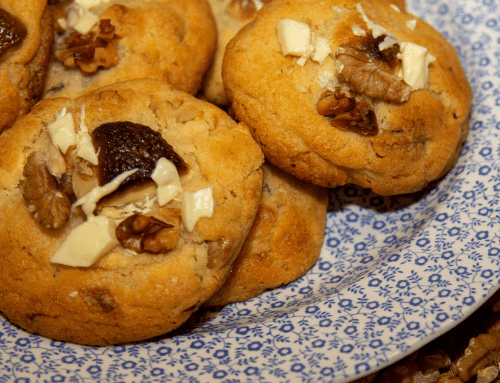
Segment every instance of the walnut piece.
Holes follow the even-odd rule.
[[[498,366],[494,365],[487,367],[477,372],[477,376],[476,383],[490,383],[495,380],[498,376],[500,371]]]
[[[495,331],[491,331],[486,334],[481,334],[471,339],[467,348],[462,356],[457,360],[456,365],[458,376],[462,381],[466,382],[480,371],[488,367],[496,365],[500,362],[500,331],[496,330]]]
[[[94,73],[100,68],[109,68],[118,65],[118,53],[112,41],[118,38],[114,32],[115,28],[111,23],[109,19],[104,19],[99,22],[97,31],[94,30],[85,35],[75,32],[61,39],[55,46],[54,53],[56,59],[62,62],[69,67],[80,67],[81,70],[87,73]]]
[[[48,165],[50,162],[48,158],[48,150],[37,150],[29,155],[23,170],[24,180],[21,181],[20,186],[23,197],[29,204],[29,208],[35,219],[45,227],[49,229],[60,229],[69,218],[71,204],[70,200],[64,189],[64,182],[57,179],[50,171]]]
[[[445,352],[439,350],[428,352],[421,349],[400,362],[390,366],[382,371],[376,379],[376,383],[437,383],[440,378],[440,369],[447,367],[451,364],[450,358]]]
[[[348,83],[350,83],[358,93],[377,99],[382,99],[389,102],[401,103],[408,100],[412,88],[400,78],[396,76],[384,71],[366,55],[359,51],[349,46],[341,45],[336,52],[336,66],[338,73],[342,75]]]
[[[180,213],[179,209],[161,209],[162,213],[161,220],[152,216],[148,216],[137,214],[129,217],[119,224],[116,230],[116,235],[122,246],[138,253],[165,253],[176,248],[179,238]]]
[[[1,8],[0,9],[0,55],[2,55],[6,50],[12,46],[19,44],[23,41],[27,34],[27,30],[24,24],[15,16],[9,12]]]
[[[352,131],[362,135],[377,135],[378,129],[375,112],[369,102],[360,95],[352,91],[346,86],[336,88],[334,92],[329,91],[325,92],[321,97],[318,103],[317,108],[318,113],[323,116],[328,117],[331,125],[345,131]]]

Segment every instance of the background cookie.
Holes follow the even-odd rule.
[[[122,0],[124,1],[103,2],[98,6],[87,9],[69,1],[51,7],[56,23],[57,34],[48,74],[44,97],[67,96],[72,97],[115,82],[138,78],[153,78],[168,82],[178,89],[193,94],[199,89],[202,79],[212,60],[216,42],[216,28],[210,8],[206,0],[170,0],[152,1]],[[75,27],[80,32],[86,25],[94,25],[88,36],[85,32],[75,33]]]
[[[221,75],[222,61],[226,45],[242,27],[253,19],[257,11],[266,3],[272,0],[208,0],[217,25],[217,44],[213,62],[203,81],[201,92],[206,99],[211,102],[221,106],[228,106],[230,103],[225,92]]]
[[[249,235],[233,265],[231,273],[226,282],[204,306],[221,306],[229,303],[246,300],[256,296],[267,290],[287,284],[301,277],[315,264],[319,257],[324,235],[328,198],[326,189],[297,179],[266,162],[263,166],[264,176],[263,192],[257,215]]]
[[[352,183],[369,188],[382,195],[411,193],[421,189],[431,181],[440,178],[453,166],[467,133],[471,99],[471,89],[463,72],[456,51],[435,29],[416,17],[381,1],[300,0],[292,4],[284,0],[274,0],[260,11],[252,22],[246,25],[227,46],[222,69],[223,80],[237,118],[247,123],[269,161],[300,178],[328,187]],[[287,18],[313,33],[315,44],[297,44],[278,40],[278,23]],[[406,71],[403,81],[399,74],[402,64],[412,69],[412,60],[419,62],[417,71]]]
[[[31,107],[38,101],[42,93],[47,65],[53,40],[53,32],[52,19],[46,9],[46,0],[3,0],[0,4],[0,22],[2,27],[0,37],[0,86],[2,90],[0,97],[0,132],[11,125],[17,118],[27,113]]]
[[[212,65],[205,76],[202,87],[202,95],[209,101],[221,106],[228,106],[230,102],[224,89],[221,72],[223,56],[228,43],[236,34],[241,28],[253,19],[260,8],[272,0],[208,0],[215,18],[218,34],[216,51]],[[389,1],[389,4],[394,4],[401,10],[405,9],[404,0]],[[388,0],[378,0],[385,3]]]
[[[0,137],[0,246],[4,249],[0,257],[0,310],[13,322],[27,330],[57,340],[96,345],[135,341],[163,334],[179,326],[222,285],[255,217],[262,188],[262,154],[244,124],[237,124],[218,108],[155,80],[134,80],[117,84],[76,99],[59,98],[42,100],[34,109]],[[87,128],[91,136],[101,124],[125,122],[146,125],[151,136],[156,131],[186,163],[187,169],[179,171],[183,192],[196,192],[211,187],[214,201],[213,214],[200,217],[191,230],[184,220],[185,198],[182,193],[161,208],[158,206],[157,185],[148,177],[100,200],[94,212],[97,217],[109,217],[125,235],[115,247],[89,266],[74,267],[50,261],[73,230],[95,218],[87,215],[86,205],[74,204],[67,220],[55,225],[64,212],[64,203],[56,203],[66,195],[72,204],[79,195],[92,196],[84,191],[109,169],[121,172],[128,152],[113,140],[123,135],[108,133],[109,146],[99,146],[100,153],[118,147],[119,156],[109,155],[96,166],[76,155],[83,146],[70,146],[65,154],[54,146],[47,130],[64,108],[73,118],[79,135]],[[145,226],[121,226],[124,221],[136,213],[143,217],[153,217],[151,231]],[[153,246],[168,246],[170,229],[177,232],[177,243],[172,250],[155,252]],[[132,159],[144,156],[143,138],[133,141]],[[162,235],[153,230],[155,225],[167,229]],[[36,182],[40,171],[45,179],[40,185]],[[146,165],[133,164],[129,167],[139,167],[141,175]],[[83,246],[97,246],[90,238]],[[43,157],[35,164],[29,162],[39,155]],[[153,141],[149,138],[145,142],[149,148]],[[36,191],[45,190],[37,199]],[[52,217],[43,209],[48,206]]]

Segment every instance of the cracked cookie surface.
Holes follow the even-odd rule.
[[[243,123],[238,124],[219,109],[157,80],[134,80],[113,85],[74,99],[60,98],[43,100],[30,112],[0,136],[0,245],[3,250],[0,256],[0,309],[11,321],[27,330],[56,340],[93,345],[102,345],[136,341],[161,335],[178,327],[221,286],[226,278],[256,215],[262,188],[262,170],[263,154]],[[147,177],[99,200],[93,210],[97,218],[107,217],[119,227],[118,237],[123,241],[88,267],[77,267],[51,262],[51,258],[74,230],[89,221],[86,205],[81,206],[74,201],[99,189],[98,167],[76,155],[74,144],[63,153],[53,143],[48,130],[63,110],[73,117],[78,135],[85,126],[90,135],[99,127],[114,122],[125,121],[145,127],[158,134],[187,165],[179,173],[182,191],[192,193],[211,186],[213,193],[213,215],[200,217],[192,230],[188,230],[180,216],[182,193],[161,207],[157,198],[157,185]],[[31,206],[24,193],[37,200],[30,182],[24,183],[27,177],[36,186],[46,179],[50,198],[65,193],[72,202],[68,217],[57,219],[57,225],[36,219],[35,214],[48,215],[54,210]],[[126,220],[133,215],[132,224]],[[136,239],[143,240],[139,246]]]
[[[382,195],[404,194],[419,191],[434,180],[441,178],[454,165],[467,134],[472,94],[457,53],[441,34],[425,22],[388,2],[378,1],[301,0],[297,1],[274,0],[258,13],[253,21],[242,28],[227,46],[222,68],[223,82],[237,118],[246,123],[270,162],[295,176],[322,186],[332,187],[352,183],[368,188]],[[288,33],[299,35],[299,29],[312,36],[299,44],[284,37]],[[420,54],[418,60],[410,51]],[[420,69],[412,72],[412,65]]]

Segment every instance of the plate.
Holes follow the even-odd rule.
[[[305,277],[283,288],[267,292],[247,302],[230,305],[218,311],[202,311],[175,333],[149,342],[120,346],[92,348],[57,342],[29,334],[0,317],[0,382],[272,382],[347,382],[378,370],[401,359],[455,326],[478,308],[498,289],[500,280],[500,54],[500,8],[495,0],[408,0],[408,8],[440,30],[457,49],[474,91],[474,102],[469,135],[457,164],[444,179],[419,194],[384,198],[362,189],[350,186],[333,190],[321,258]]]

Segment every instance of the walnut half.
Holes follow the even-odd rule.
[[[335,91],[328,91],[322,94],[317,106],[317,110],[319,114],[330,119],[330,124],[335,127],[342,130],[355,132],[362,135],[377,135],[378,129],[375,112],[369,102],[360,95],[352,91],[348,87],[344,86],[335,89]]]
[[[179,209],[161,209],[161,220],[152,216],[147,216],[140,214],[136,214],[124,220],[116,229],[116,235],[122,246],[138,253],[165,253],[176,248],[179,238],[180,213]]]
[[[390,73],[384,71],[365,54],[351,47],[343,45],[339,47],[336,53],[336,66],[337,70],[353,88],[359,93],[377,99],[382,99],[389,102],[401,103],[409,99],[412,88],[400,78]]]
[[[49,150],[37,150],[29,155],[23,170],[24,180],[21,181],[20,187],[23,197],[29,204],[29,208],[35,219],[45,227],[49,229],[58,229],[63,226],[69,217],[71,204],[69,197],[64,188],[64,179],[58,180],[54,174],[63,174],[63,170],[59,168],[63,165],[49,156]],[[58,162],[57,167],[53,163]],[[58,171],[51,170],[57,168]]]

